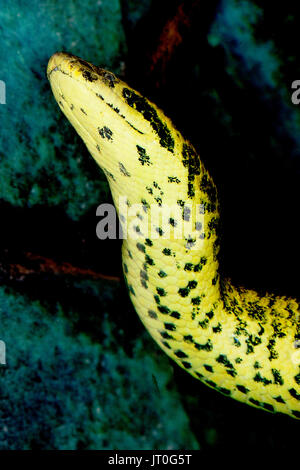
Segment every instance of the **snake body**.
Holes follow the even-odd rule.
[[[125,224],[125,211],[131,212],[132,235],[124,239],[122,247],[123,270],[130,297],[137,313],[150,334],[166,354],[192,375],[214,389],[241,402],[273,412],[285,413],[300,419],[300,340],[299,302],[295,299],[234,286],[229,279],[220,277],[218,260],[219,246],[219,205],[216,187],[194,148],[178,131],[169,119],[158,107],[111,73],[70,54],[60,52],[53,55],[49,62],[47,72],[55,98],[63,112],[84,141],[90,153],[106,174],[121,223]],[[153,209],[167,208],[172,208],[163,223],[152,215]],[[180,226],[184,236],[177,237],[174,230]]]

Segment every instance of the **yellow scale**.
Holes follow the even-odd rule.
[[[122,254],[124,274],[131,299],[136,311],[152,337],[165,352],[190,374],[222,393],[250,405],[300,418],[300,337],[299,304],[296,299],[276,296],[270,293],[260,294],[255,291],[233,286],[229,280],[220,278],[218,261],[219,243],[219,208],[216,187],[192,145],[186,141],[160,109],[113,74],[70,54],[60,52],[53,55],[49,62],[47,72],[54,96],[64,114],[84,141],[90,153],[106,174],[117,210],[128,235],[123,241]]]

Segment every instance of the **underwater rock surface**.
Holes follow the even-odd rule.
[[[89,208],[101,200],[100,196],[107,193],[105,179],[99,170],[99,178],[94,179],[95,166],[87,156],[87,152],[63,116],[58,111],[46,77],[46,68],[50,55],[59,50],[71,51],[75,54],[100,63],[116,71],[120,71],[120,63],[126,47],[121,22],[120,4],[118,0],[98,2],[89,1],[81,4],[70,0],[60,3],[49,0],[39,2],[32,0],[28,3],[15,2],[0,9],[1,38],[0,58],[1,68],[1,78],[6,84],[6,105],[1,106],[2,125],[0,131],[0,153],[1,161],[0,184],[0,198],[14,205],[25,207],[40,205],[62,207],[68,216],[77,220]]]
[[[120,308],[113,299],[118,289],[108,283],[71,282],[67,280],[60,284],[48,282],[43,291],[32,288],[29,296],[22,290],[2,287],[0,291],[0,339],[6,343],[6,365],[0,365],[0,449],[100,449],[199,448],[198,444],[189,428],[189,422],[172,381],[172,369],[165,357],[152,355],[153,344],[141,326],[139,337],[117,342],[117,338],[126,335],[120,326],[114,324],[115,310]],[[0,107],[2,124],[0,131],[0,199],[7,204],[28,210],[37,207],[46,211],[53,207],[65,212],[65,217],[76,221],[108,196],[107,184],[104,176],[89,156],[85,148],[58,109],[51,92],[45,73],[49,57],[57,50],[67,50],[117,72],[121,71],[126,46],[122,23],[120,2],[116,0],[80,3],[70,0],[60,3],[50,0],[38,1],[8,3],[0,10],[1,38],[0,56],[1,76],[6,85],[6,104]],[[135,23],[150,2],[140,2],[138,12],[133,2],[128,11],[131,23]],[[81,311],[66,301],[69,295],[80,303]],[[137,320],[132,309],[129,314]]]
[[[274,416],[231,401],[204,386],[170,363],[144,330],[128,301],[125,285],[107,281],[73,280],[67,277],[53,281],[50,277],[38,284],[10,283],[0,288],[0,339],[6,343],[6,365],[0,365],[0,449],[215,449],[219,450],[252,449],[264,442],[264,451],[283,451],[297,445],[298,423],[286,417]],[[205,35],[207,58],[202,59],[198,28],[194,33],[185,58],[193,64],[179,63],[168,81],[170,111],[174,105],[178,124],[185,124],[192,134],[202,140],[203,155],[216,170],[216,178],[221,193],[227,184],[237,193],[228,198],[232,219],[227,215],[227,226],[238,219],[239,226],[249,225],[249,241],[256,237],[256,229],[266,217],[264,203],[260,220],[256,210],[262,199],[257,186],[265,186],[267,194],[272,180],[278,191],[278,198],[267,201],[275,206],[268,217],[274,220],[278,231],[282,230],[282,213],[291,233],[284,249],[298,245],[298,233],[292,231],[290,223],[295,219],[298,190],[290,191],[280,206],[281,194],[299,178],[300,108],[290,103],[290,83],[300,77],[296,38],[299,27],[290,2],[276,6],[270,2],[224,0],[215,2],[215,11]],[[73,223],[62,247],[56,247],[56,238],[38,230],[39,219],[32,229],[33,246],[40,247],[39,238],[45,237],[51,252],[76,258],[78,249],[82,260],[86,254],[97,260],[99,270],[104,272],[115,253],[105,259],[102,254],[75,244],[73,227],[86,225],[87,214],[95,213],[97,205],[110,199],[106,179],[57,107],[45,75],[48,59],[56,50],[66,50],[118,73],[126,73],[127,44],[123,18],[131,31],[159,0],[109,0],[81,2],[70,0],[59,3],[52,0],[7,3],[0,10],[0,79],[6,83],[6,105],[0,105],[0,207],[10,207],[14,218],[18,220],[18,214],[32,212],[31,223],[42,214],[41,225],[47,218],[61,226],[57,213]],[[248,270],[254,258],[254,278],[265,278],[264,270],[256,267],[262,253],[242,242],[237,228],[230,242]],[[15,221],[15,248],[34,249],[24,243],[24,231],[30,239],[25,216],[20,227]],[[196,103],[203,105],[195,120],[187,109]],[[270,269],[276,278],[278,255]],[[8,217],[3,223],[1,237],[11,222]],[[283,269],[287,285],[291,285],[291,274]],[[184,94],[175,92],[182,89],[182,79],[187,80]],[[94,234],[96,220],[86,229]],[[249,192],[248,206],[242,198]],[[271,243],[266,235],[265,246]]]
[[[172,369],[166,357],[162,357],[158,351],[153,356],[153,343],[141,327],[141,335],[132,342],[132,351],[125,350],[122,342],[128,340],[128,331],[114,327],[111,318],[115,312],[107,310],[107,305],[118,306],[111,299],[119,293],[103,283],[91,287],[99,292],[105,289],[110,301],[105,307],[98,301],[98,309],[86,307],[81,313],[73,307],[66,311],[60,302],[46,303],[36,301],[1,287],[0,297],[1,336],[5,339],[6,346],[7,366],[0,366],[0,449],[72,449],[159,449],[198,448],[197,442],[189,428],[189,421],[181,404],[179,395],[172,383]],[[99,330],[93,335],[85,325],[88,318]]]

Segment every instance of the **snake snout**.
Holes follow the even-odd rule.
[[[48,79],[53,71],[60,70],[61,70],[61,66],[67,62],[70,61],[73,56],[72,55],[65,52],[55,52],[50,58],[48,62],[47,69],[47,75]]]

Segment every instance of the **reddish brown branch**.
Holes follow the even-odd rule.
[[[0,273],[2,276],[11,280],[23,280],[28,277],[42,274],[40,273],[51,274],[57,276],[65,275],[68,276],[86,278],[97,280],[98,279],[103,279],[111,281],[120,282],[120,277],[108,275],[94,271],[90,269],[82,268],[73,265],[67,262],[59,263],[52,259],[28,252],[23,254],[23,259],[22,263],[18,262],[10,263],[7,260],[4,264],[0,262]]]
[[[178,46],[184,42],[186,34],[190,27],[193,16],[198,13],[200,6],[200,0],[196,0],[189,4],[184,2],[179,4],[174,15],[168,19],[162,29],[155,46],[151,53],[149,67],[149,74],[159,76],[160,78],[159,82],[163,81],[165,76],[165,72],[170,62],[177,52]],[[156,84],[158,87],[159,83]]]
[[[164,68],[174,53],[175,50],[182,41],[183,39],[182,34],[180,31],[180,26],[184,25],[187,26],[189,25],[189,18],[184,11],[183,4],[180,4],[177,9],[176,14],[166,22],[159,37],[158,45],[155,51],[153,51],[152,58],[152,63],[150,66],[151,71],[157,66],[158,62],[162,62],[161,67]]]

